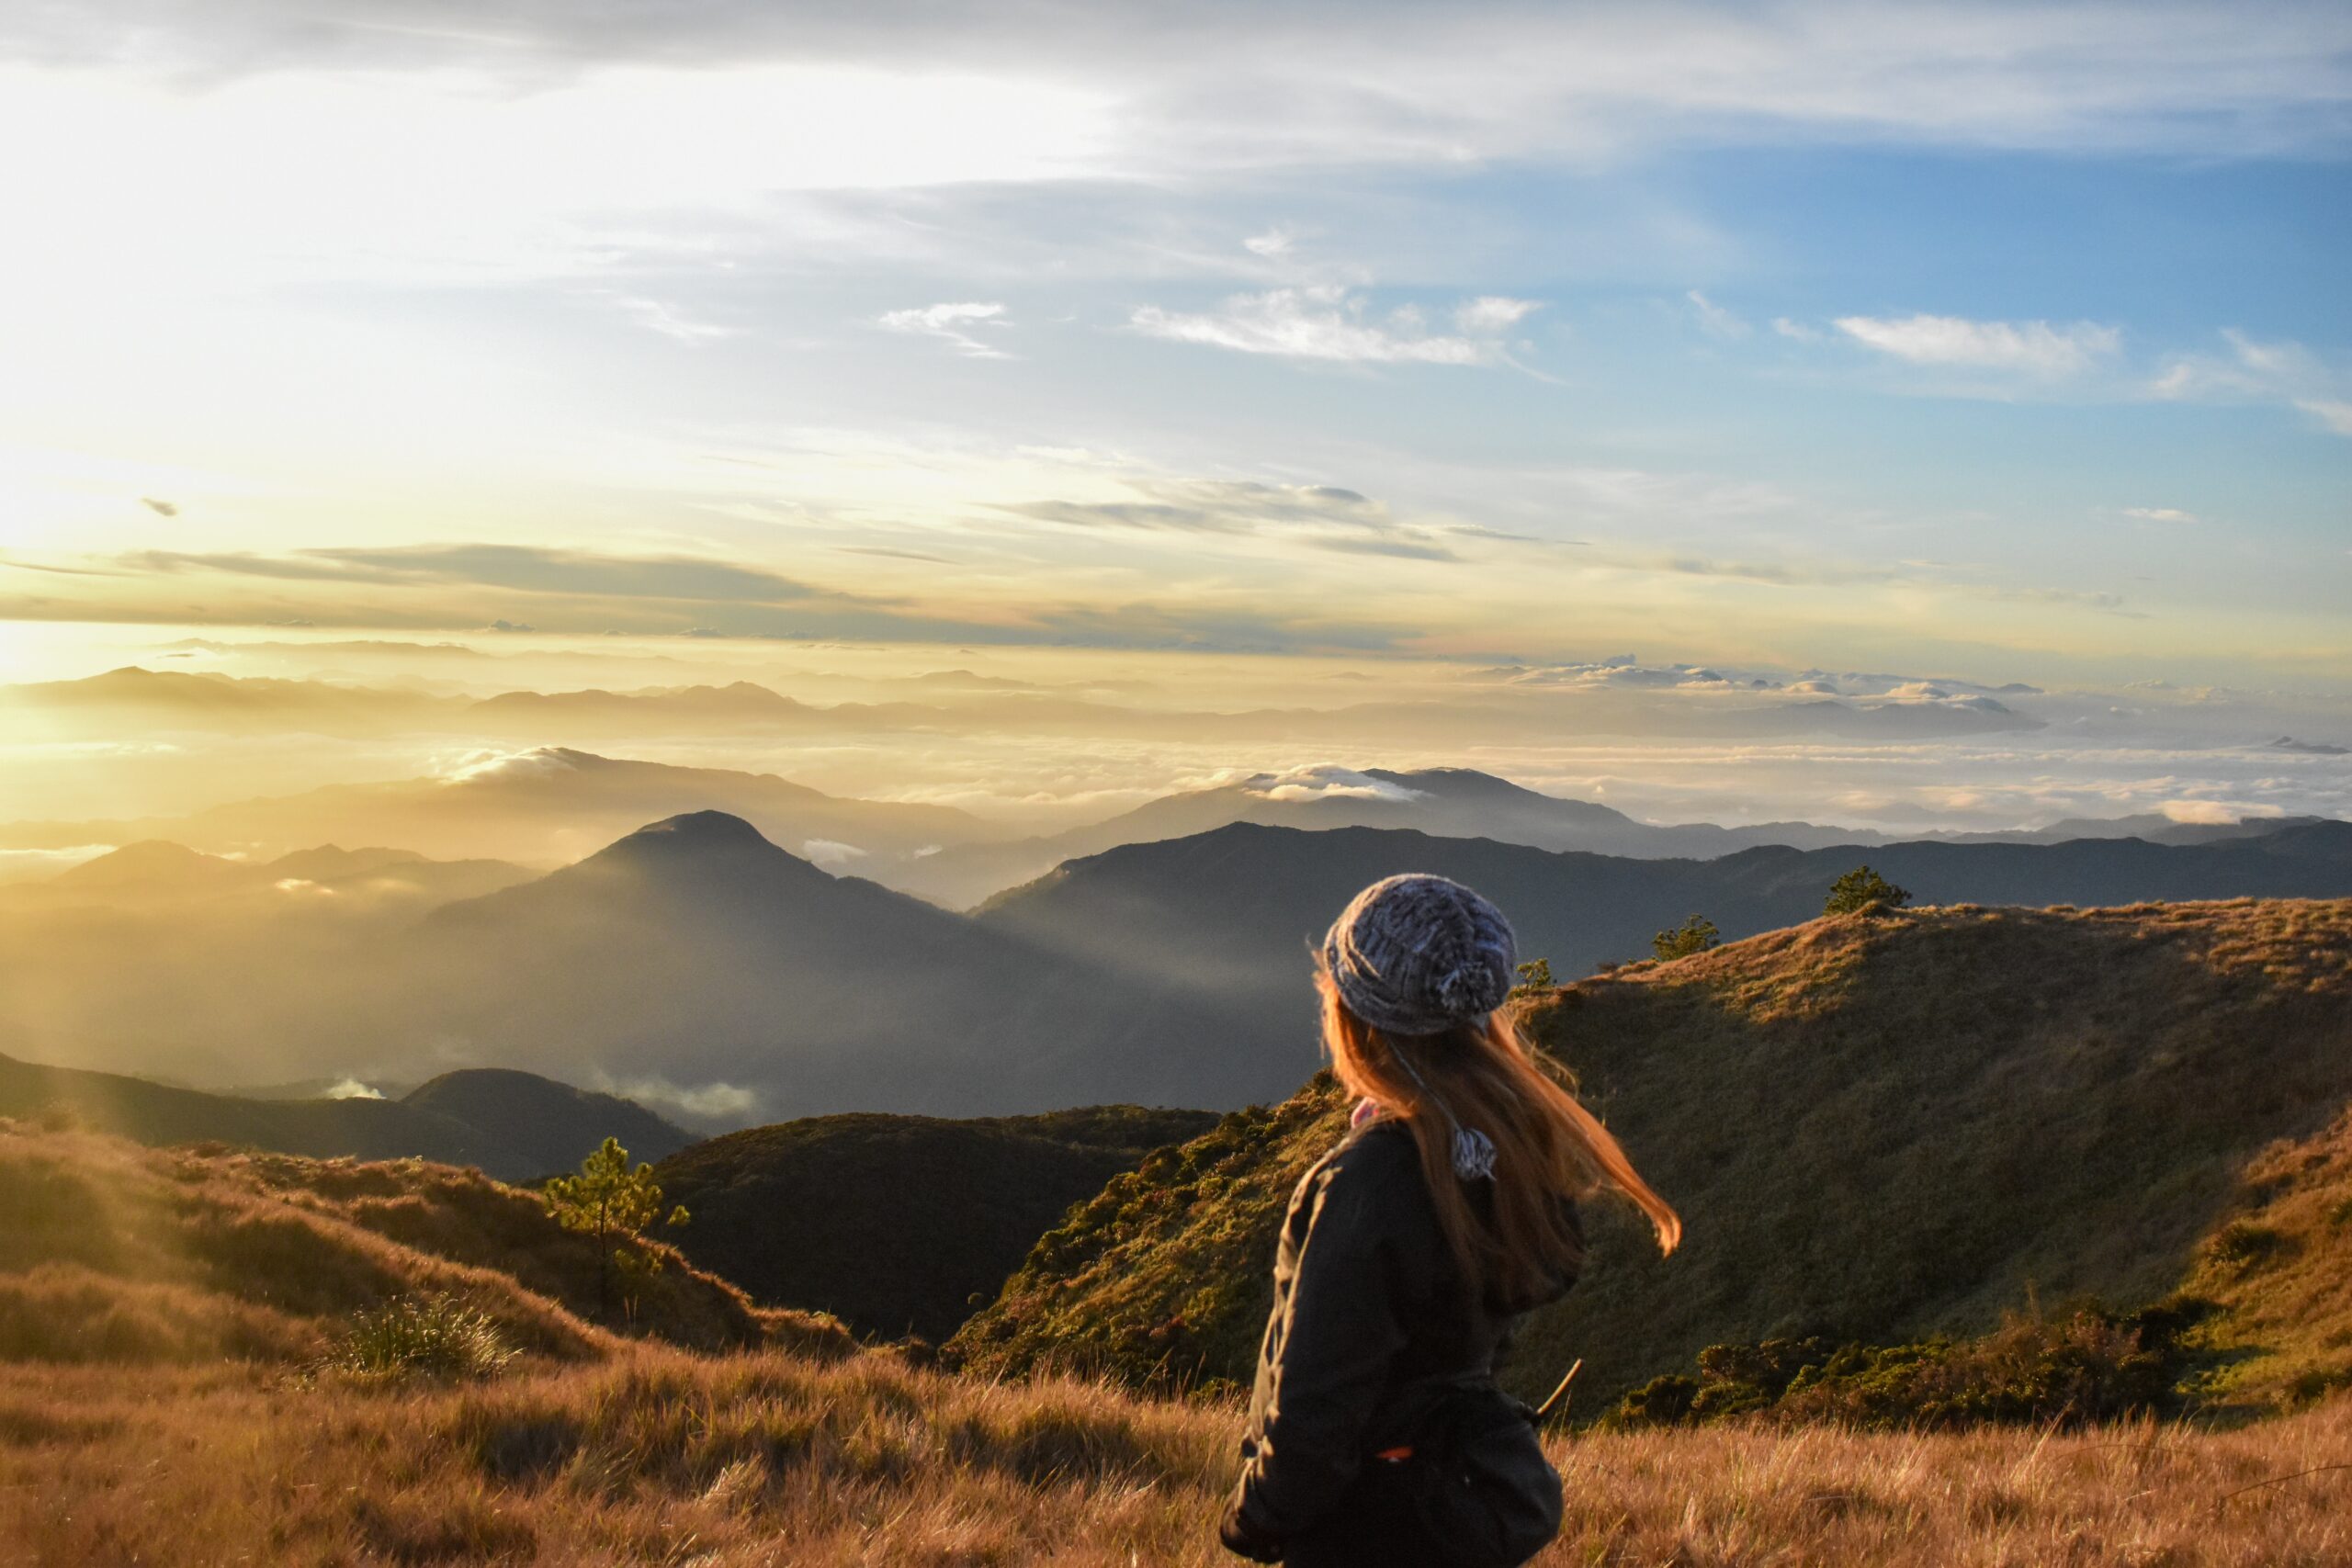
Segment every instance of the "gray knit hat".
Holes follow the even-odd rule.
[[[1331,926],[1321,949],[1322,961],[1347,1008],[1366,1023],[1387,1033],[1410,1036],[1431,1034],[1483,1017],[1503,1005],[1515,978],[1516,942],[1509,922],[1494,904],[1466,886],[1435,874],[1408,874],[1378,881],[1356,896]]]

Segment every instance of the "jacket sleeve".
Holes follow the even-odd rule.
[[[1367,1428],[1394,1359],[1408,1340],[1401,1313],[1410,1288],[1408,1263],[1393,1236],[1396,1199],[1377,1161],[1363,1166],[1342,1159],[1314,1172],[1295,1198],[1286,1233],[1305,1220],[1285,1292],[1280,1289],[1261,1355],[1260,1415],[1243,1446],[1247,1460],[1233,1507],[1238,1520],[1253,1537],[1281,1540],[1315,1523],[1330,1509],[1363,1462]]]

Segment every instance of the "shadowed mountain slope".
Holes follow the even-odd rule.
[[[2352,1100],[2352,900],[2240,902],[2074,911],[1947,908],[1816,920],[1669,964],[1645,964],[1541,997],[1523,1014],[1532,1034],[1581,1077],[1585,1095],[1690,1226],[1684,1252],[1660,1261],[1622,1205],[1599,1204],[1588,1278],[1521,1336],[1520,1382],[1532,1390],[1582,1356],[1586,1408],[1689,1361],[1703,1346],[1808,1330],[1879,1340],[1989,1328],[2004,1309],[2088,1292],[2134,1305],[2172,1292],[2248,1194],[2248,1167],[2273,1140],[2316,1135]],[[1267,1303],[1266,1273],[1282,1206],[1301,1172],[1344,1131],[1345,1108],[1327,1079],[1272,1111],[1237,1115],[1194,1144],[1154,1156],[1041,1241],[996,1303],[964,1327],[955,1344],[980,1370],[1005,1371],[1058,1359],[1107,1365],[1135,1376],[1246,1377]],[[2338,1294],[2333,1334],[2352,1335],[2352,1305]]]
[[[519,888],[437,910],[416,930],[399,959],[403,1013],[392,1029],[413,1042],[421,1032],[539,1060],[592,1060],[622,1082],[650,1076],[676,1084],[752,1086],[766,1107],[812,1113],[879,1107],[913,1111],[1025,1112],[1071,1101],[1182,1102],[1200,1077],[1189,1048],[1230,1030],[1214,1001],[1175,998],[1148,979],[1114,981],[1088,962],[1055,953],[867,881],[832,876],[770,843],[741,818],[706,811],[651,825],[578,864]]]
[[[580,1090],[527,1073],[476,1068],[444,1075],[398,1100],[366,1097],[270,1100],[207,1093],[120,1075],[43,1066],[0,1055],[0,1116],[28,1118],[62,1112],[80,1126],[148,1145],[212,1143],[299,1156],[379,1160],[410,1157],[480,1168],[499,1179],[522,1180],[573,1168],[607,1135],[620,1136],[634,1156],[656,1159],[686,1145],[691,1136],[630,1100]]]
[[[573,1169],[608,1136],[617,1138],[636,1161],[658,1161],[694,1142],[694,1135],[655,1112],[626,1098],[583,1089],[534,1074],[512,1069],[471,1068],[443,1074],[409,1091],[399,1102],[411,1111],[444,1116],[479,1130],[496,1143],[501,1165],[533,1177]]]
[[[830,1116],[745,1130],[703,1142],[662,1162],[657,1169],[666,1192],[690,1207],[695,1219],[674,1242],[695,1262],[736,1282],[761,1303],[829,1311],[866,1334],[944,1339],[976,1307],[994,1295],[1039,1235],[1153,1149],[1196,1136],[1218,1119],[1210,1112],[1109,1106],[1030,1116],[958,1121],[868,1114]]]

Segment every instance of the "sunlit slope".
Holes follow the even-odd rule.
[[[674,1242],[694,1261],[741,1286],[761,1303],[832,1312],[864,1333],[944,1339],[1003,1283],[1042,1233],[1119,1171],[1131,1168],[1154,1148],[1194,1136],[1217,1121],[1211,1112],[1107,1106],[1028,1116],[962,1120],[862,1113],[820,1117],[749,1129],[705,1141],[662,1162],[657,1170],[667,1192],[692,1207],[695,1221]]]
[[[612,1351],[616,1336],[647,1336],[708,1351],[777,1341],[847,1344],[840,1330],[797,1315],[761,1313],[729,1284],[693,1269],[666,1247],[652,1248],[657,1271],[633,1283],[629,1307],[606,1296],[594,1241],[561,1229],[536,1197],[467,1170],[419,1161],[358,1163],[195,1149],[152,1150],[87,1133],[48,1133],[22,1122],[0,1122],[0,1361],[135,1362],[238,1359],[288,1363],[314,1355],[352,1314],[404,1295],[444,1291],[492,1316],[518,1348],[560,1359],[597,1359]]]
[[[2352,1109],[2326,1129],[2305,1138],[2283,1140],[2262,1152],[2246,1168],[2236,1210],[2201,1243],[2186,1291],[2223,1308],[2199,1336],[2217,1362],[2198,1389],[2209,1397],[2257,1405],[2297,1404],[2352,1386]]]
[[[2239,902],[2077,911],[1954,908],[1817,920],[1668,965],[1644,964],[1573,985],[1528,1007],[1527,1026],[1581,1075],[1586,1094],[1690,1223],[1685,1250],[1660,1262],[1620,1209],[1600,1212],[1588,1280],[1521,1335],[1518,1376],[1531,1388],[1582,1356],[1589,1403],[1685,1364],[1704,1345],[1804,1329],[1875,1339],[1989,1327],[2005,1308],[2089,1292],[2128,1304],[2174,1291],[2245,1195],[2248,1165],[2272,1140],[2317,1134],[2352,1097],[2352,901]],[[1281,1207],[1297,1173],[1341,1131],[1344,1109],[1328,1085],[1146,1162],[1042,1241],[996,1304],[966,1326],[956,1344],[981,1368],[1020,1368],[1059,1357],[1112,1364],[1133,1375],[1244,1376],[1266,1303],[1264,1274]]]

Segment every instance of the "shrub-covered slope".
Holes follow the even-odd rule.
[[[1705,1345],[1803,1332],[1878,1340],[1992,1328],[2006,1308],[2090,1292],[2125,1305],[2159,1298],[2180,1285],[2266,1167],[2256,1161],[2274,1140],[2317,1135],[2352,1096],[2352,901],[2239,902],[2078,911],[1951,908],[1817,920],[1669,964],[1643,964],[1575,984],[1529,1005],[1527,1027],[1580,1076],[1588,1098],[1690,1223],[1684,1252],[1661,1261],[1617,1206],[1600,1213],[1587,1280],[1521,1336],[1520,1378],[1531,1389],[1583,1356],[1586,1409],[1659,1373],[1685,1369]],[[1245,1115],[1122,1178],[1035,1249],[997,1303],[965,1326],[955,1345],[977,1367],[1010,1371],[1061,1358],[1182,1378],[1245,1376],[1263,1312],[1272,1235],[1291,1184],[1344,1122],[1336,1093],[1315,1086],[1274,1111]]]
[[[689,1206],[694,1221],[674,1241],[690,1258],[743,1287],[763,1303],[831,1311],[864,1333],[944,1339],[983,1301],[991,1299],[1041,1233],[1153,1149],[1197,1135],[1217,1120],[1211,1112],[1109,1106],[1031,1116],[957,1121],[875,1114],[832,1115],[751,1129],[707,1141],[662,1161],[658,1171],[669,1195]]]
[[[0,1361],[299,1360],[315,1353],[349,1315],[400,1297],[445,1292],[490,1314],[519,1348],[564,1359],[601,1357],[617,1334],[647,1335],[701,1350],[755,1346],[777,1337],[846,1345],[845,1333],[797,1314],[763,1313],[726,1282],[695,1270],[664,1247],[650,1249],[659,1269],[632,1286],[633,1303],[601,1303],[597,1248],[588,1238],[560,1230],[536,1197],[468,1170],[414,1161],[359,1163],[197,1148],[154,1150],[85,1133],[54,1133],[0,1121]]]

